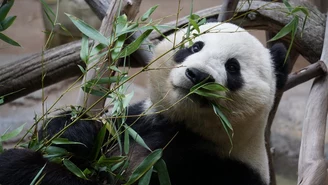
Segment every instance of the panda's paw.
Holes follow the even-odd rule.
[[[100,122],[93,120],[86,116],[82,116],[77,122],[72,116],[72,112],[68,111],[67,112],[63,112],[53,118],[51,118],[45,122],[44,128],[39,131],[39,140],[46,138],[50,138],[60,132],[65,128],[65,132],[59,137],[68,139],[70,141],[79,142],[84,145],[60,145],[60,147],[64,148],[70,152],[84,158],[88,158],[94,146],[95,140],[100,129],[102,125]],[[73,122],[73,124],[66,128],[65,127]]]
[[[37,152],[27,149],[11,149],[6,151],[0,155],[0,184],[5,185],[26,185],[30,184],[34,179],[41,180],[41,185],[96,185],[97,183],[87,180],[82,179],[76,176],[69,171],[64,167],[59,164],[49,162],[49,161],[44,158],[41,153]],[[36,175],[40,172],[41,170],[40,175]],[[43,169],[41,172],[42,167]]]

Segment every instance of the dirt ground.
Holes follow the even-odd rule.
[[[295,183],[297,162],[299,146],[299,141],[301,134],[301,125],[308,92],[311,83],[307,83],[287,92],[284,96],[276,117],[272,133],[273,141],[273,145],[276,149],[275,160],[278,174],[279,184],[288,184]],[[4,33],[6,34],[21,44],[23,48],[14,47],[0,41],[0,66],[23,56],[41,51],[45,42],[45,36],[44,32],[45,28],[42,17],[42,9],[39,0],[16,0],[10,15],[16,15],[17,19],[11,28]],[[34,112],[38,114],[41,112],[41,90],[0,107],[0,134],[9,127],[14,128],[23,123],[33,121]],[[155,5],[160,5],[152,17],[156,19],[167,17],[163,22],[175,20],[178,7],[178,0],[143,0],[140,12],[144,12],[149,8]],[[46,89],[46,94],[48,98],[46,104],[47,106],[52,104],[68,86],[74,79],[56,84]],[[194,10],[196,11],[221,4],[221,0],[194,0]],[[147,77],[144,75],[139,77],[133,87],[136,92],[138,99],[142,98],[146,94],[144,91]],[[65,95],[58,104],[58,107],[69,104],[74,104],[76,95],[76,90]],[[184,16],[189,14],[191,0],[181,0],[181,9],[180,17]],[[254,34],[264,42],[264,33],[257,30]],[[297,63],[296,68],[298,69],[307,63],[301,58]]]

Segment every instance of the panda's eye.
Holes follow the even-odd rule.
[[[240,66],[238,60],[234,58],[231,58],[230,60],[229,58],[225,65],[226,70],[230,73],[238,73],[240,70]]]
[[[204,43],[200,41],[197,41],[199,42],[195,42],[190,48],[190,50],[192,53],[196,53],[200,51],[201,51],[202,47],[203,49]]]

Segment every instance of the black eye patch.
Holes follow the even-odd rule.
[[[238,90],[239,89],[243,86],[244,82],[244,81],[241,74],[240,70],[241,68],[238,60],[234,58],[229,58],[225,64],[225,67],[227,75],[227,86],[229,90],[234,91]]]
[[[196,42],[191,46],[192,47],[186,48],[180,49],[180,50],[176,52],[173,58],[173,60],[177,63],[181,63],[189,56],[200,51],[201,51],[204,46],[204,42],[200,41]]]

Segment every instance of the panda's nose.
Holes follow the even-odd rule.
[[[210,75],[207,73],[201,71],[195,68],[187,68],[185,72],[185,74],[190,81],[194,84],[197,84],[204,81],[205,82],[215,82],[214,78]]]

